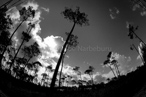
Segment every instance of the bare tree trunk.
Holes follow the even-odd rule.
[[[60,72],[59,81],[59,88],[61,85],[61,77],[63,68],[64,58],[65,54],[62,59],[62,64]]]
[[[16,58],[23,44],[25,40],[23,38],[23,40],[17,51],[17,52],[12,60],[12,63],[10,65],[10,70],[12,66],[13,65]]]
[[[57,63],[57,65],[55,69],[53,77],[50,88],[54,88],[57,75],[58,71],[62,58],[64,54],[64,52],[65,50],[71,35],[75,27],[76,23],[74,22],[73,26],[66,40],[64,46],[63,44],[63,49],[62,49],[60,57]]]
[[[9,42],[10,42],[12,38],[18,29],[23,23],[25,20],[23,20],[17,27],[14,31],[10,38],[9,39],[8,43]],[[0,63],[2,60],[5,52],[6,52],[8,45],[6,45],[6,46],[2,53],[0,57]]]
[[[113,73],[114,76],[117,77],[111,66],[109,66],[109,67]]]
[[[13,65],[16,58],[21,48],[25,41],[25,39],[23,39],[21,44],[18,49],[17,52],[14,57],[11,64],[10,65],[10,70],[12,65]],[[31,32],[32,28],[31,26],[30,32],[28,29],[29,33],[28,31],[29,34]]]
[[[133,30],[132,32],[140,41],[146,45],[146,43],[136,34]]]

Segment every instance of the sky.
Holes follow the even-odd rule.
[[[110,50],[126,57],[130,57],[132,62],[131,65],[137,65],[135,61],[137,57],[137,53],[135,51],[131,51],[129,48],[132,41],[131,42],[127,35],[128,31],[126,27],[126,22],[129,22],[139,26],[138,34],[143,40],[144,38],[144,31],[145,29],[142,21],[144,21],[145,17],[140,15],[140,14],[139,10],[134,11],[133,12],[131,3],[127,0],[89,0],[57,0],[50,1],[48,0],[43,0],[39,1],[40,0],[36,1],[42,6],[49,8],[49,13],[47,14],[48,13],[43,14],[44,20],[43,19],[41,25],[42,31],[41,36],[44,37],[47,35],[54,35],[61,36],[65,38],[66,38],[64,32],[69,31],[70,31],[71,27],[72,27],[73,23],[71,23],[65,19],[63,17],[60,13],[64,10],[64,7],[69,7],[74,8],[78,5],[80,7],[82,12],[85,12],[88,16],[90,26],[84,26],[82,27],[76,26],[74,31],[73,33],[78,36],[78,40],[79,44],[77,48],[73,51],[68,51],[69,58],[66,58],[65,61],[66,64],[70,64],[72,66],[80,66],[82,70],[86,70],[90,64],[96,68],[96,71],[102,72],[103,68],[100,64],[105,60],[107,55],[109,51]],[[96,48],[96,50],[92,50],[92,48]],[[91,46],[91,51],[87,48],[90,48]],[[86,49],[88,50],[84,50],[84,48]],[[46,33],[43,32],[48,32]]]
[[[64,64],[72,67],[79,66],[81,71],[84,72],[89,66],[93,66],[95,69],[94,74],[99,76],[109,77],[113,76],[113,75],[109,68],[102,66],[103,62],[107,59],[107,55],[110,51],[114,52],[121,66],[120,67],[121,72],[128,72],[137,66],[141,65],[141,61],[136,51],[130,51],[130,46],[133,42],[137,47],[139,44],[138,40],[129,40],[128,33],[127,24],[130,23],[136,26],[138,25],[139,29],[135,32],[146,42],[145,36],[145,32],[146,28],[144,26],[145,24],[146,14],[143,10],[137,7],[133,7],[130,0],[36,0],[32,1],[39,5],[40,12],[37,19],[41,20],[40,21],[37,27],[42,31],[36,32],[38,34],[33,34],[36,40],[43,39],[38,43],[41,44],[42,49],[45,59],[39,61],[47,63],[49,58],[52,58],[51,62],[56,63],[59,56],[57,52],[58,49],[54,48],[51,44],[55,41],[50,39],[54,38],[57,42],[58,48],[62,45],[66,38],[65,32],[69,32],[73,25],[73,23],[65,19],[61,13],[67,7],[75,9],[79,5],[81,12],[85,12],[88,16],[90,26],[76,26],[73,32],[73,34],[78,36],[78,40],[79,44],[75,49],[67,52],[67,56],[65,59]],[[47,52],[46,46],[48,46],[51,51],[51,54]],[[6,0],[1,0],[3,4]]]

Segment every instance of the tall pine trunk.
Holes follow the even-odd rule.
[[[10,65],[10,70],[12,66],[13,65],[16,58],[22,46],[25,41],[24,38],[23,40],[16,53],[13,59],[12,58],[12,63]]]
[[[17,27],[14,31],[10,38],[9,38],[8,42],[10,42],[12,38],[18,29],[23,23],[25,20],[23,20]],[[3,57],[5,52],[6,52],[8,46],[7,44],[3,51],[0,57],[0,62],[2,62]]]
[[[10,70],[12,65],[13,65],[16,58],[21,48],[25,41],[25,39],[23,39],[21,44],[18,49],[14,57],[10,66]],[[30,30],[28,33],[30,33],[32,29],[32,26]]]
[[[51,86],[49,87],[54,88],[57,75],[60,64],[63,57],[64,53],[65,50],[71,35],[75,27],[76,23],[74,22],[73,26],[66,40],[64,45],[63,46],[63,50],[62,48],[61,54],[56,66],[52,80],[51,85]]]
[[[65,54],[62,59],[62,63],[60,72],[59,81],[59,88],[61,85],[61,79],[63,67],[64,59]]]
[[[146,43],[136,34],[133,30],[132,32],[140,41],[146,45]]]

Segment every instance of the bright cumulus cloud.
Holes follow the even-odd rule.
[[[33,1],[29,1],[25,4],[22,4],[21,7],[29,8],[27,7],[31,6],[33,10],[38,10],[39,5],[35,2]]]
[[[7,15],[9,15],[11,19],[17,21],[15,20],[20,19],[20,15],[18,9],[15,7],[10,8],[7,12]]]
[[[57,46],[57,44],[54,38],[55,37],[51,35],[51,36],[44,39],[44,43],[48,45],[50,48],[55,49]]]

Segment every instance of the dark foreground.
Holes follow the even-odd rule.
[[[108,84],[100,84],[92,86],[86,86],[78,88],[67,88],[65,87],[61,89],[61,91],[57,88],[53,91],[49,88],[38,86],[34,84],[16,79],[2,70],[0,70],[0,92],[1,97],[41,97],[146,97],[146,78],[145,80],[146,65],[140,67],[138,67],[137,70],[127,74],[126,76],[121,76],[120,78],[111,80]]]

